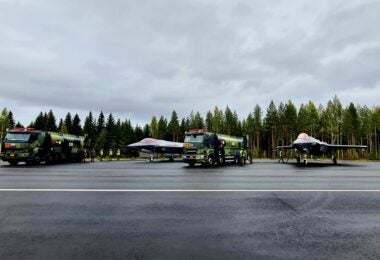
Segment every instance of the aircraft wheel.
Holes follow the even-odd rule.
[[[300,156],[297,156],[297,160],[296,158],[298,164],[300,164],[301,159]]]

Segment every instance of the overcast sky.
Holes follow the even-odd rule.
[[[216,106],[224,109],[228,105],[242,117],[246,117],[257,103],[265,109],[272,98],[276,103],[292,99],[297,105],[311,101],[324,104],[336,94],[345,105],[352,102],[370,106],[379,105],[380,87],[380,32],[379,25],[380,1],[335,1],[329,0],[309,1],[299,0],[248,1],[168,0],[135,1],[121,0],[114,1],[76,0],[72,1],[12,0],[0,0],[0,108],[6,107],[13,112],[17,120],[27,125],[41,111],[53,110],[58,118],[69,112],[81,114],[82,121],[91,109],[97,117],[100,110],[122,118],[131,118],[133,123],[147,123],[153,115],[170,117],[171,111],[176,110],[180,117],[189,115],[192,110],[199,111],[203,114]]]

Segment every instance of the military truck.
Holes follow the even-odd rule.
[[[206,166],[223,165],[227,163],[237,163],[241,165],[245,164],[249,158],[248,157],[248,137],[237,137],[209,132],[205,129],[196,129],[185,132],[184,144],[183,161],[193,167],[197,163],[199,163]]]
[[[30,128],[16,128],[7,132],[2,142],[1,157],[2,160],[7,162],[12,165],[16,165],[20,162],[24,162],[27,164],[39,164],[42,162],[49,164],[63,162],[78,162],[82,161],[84,157],[85,141],[85,136],[77,136],[53,132],[47,131],[37,130]]]

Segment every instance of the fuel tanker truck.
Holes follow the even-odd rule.
[[[85,136],[77,136],[47,131],[37,130],[30,128],[17,128],[7,132],[3,140],[1,150],[1,159],[12,165],[16,165],[20,162],[24,162],[27,164],[39,164],[42,162],[49,164],[63,162],[78,162],[82,161],[84,157],[85,141]]]
[[[248,137],[237,137],[209,132],[205,129],[193,129],[195,130],[190,130],[185,133],[183,159],[183,161],[193,167],[197,163],[208,166],[219,165],[223,165],[227,163],[237,163],[241,165],[245,164],[249,158],[252,163],[252,159],[248,157]]]

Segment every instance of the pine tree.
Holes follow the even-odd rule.
[[[102,111],[101,111],[98,118],[97,125],[97,135],[99,135],[101,133],[105,126],[105,117]]]
[[[15,122],[12,111],[9,111],[8,116],[9,123],[10,129],[15,128]]]
[[[230,106],[227,106],[224,113],[225,117],[225,125],[224,132],[228,135],[232,135],[234,126],[234,119],[233,114],[229,107]]]
[[[97,131],[95,122],[93,116],[92,112],[90,111],[88,116],[85,119],[83,129],[84,135],[85,133],[88,137],[90,141],[89,141],[91,148],[94,144],[96,139],[96,133]]]
[[[180,127],[179,125],[177,113],[174,110],[172,113],[171,119],[168,125],[168,131],[171,136],[171,140],[177,142],[178,142],[179,136]]]
[[[286,116],[285,114],[286,110],[285,105],[281,102],[278,108],[278,137],[281,145],[285,145],[285,138],[287,137],[288,131],[286,121]]]
[[[0,116],[0,138],[2,138],[4,137],[7,130],[11,128],[11,124],[9,118],[9,113],[7,109],[8,108],[3,108],[3,109]]]
[[[64,122],[61,118],[58,129],[58,132],[63,134],[67,134],[69,133],[66,125],[65,120]]]
[[[275,148],[277,144],[276,135],[277,137],[278,117],[278,112],[276,106],[272,100],[267,110],[267,113],[265,121],[267,136],[270,137],[268,144],[268,156],[270,153],[273,159],[275,156]]]
[[[224,133],[224,118],[223,111],[221,110],[216,106],[214,109],[213,117],[212,122],[212,127],[211,131],[217,133]]]
[[[157,120],[155,116],[153,116],[150,124],[151,136],[153,138],[158,138],[158,129]]]
[[[305,131],[307,132],[312,136],[318,137],[319,135],[319,114],[317,109],[312,101],[309,101],[307,105],[305,107],[307,115],[306,123],[307,123],[309,130]]]
[[[205,121],[205,125],[208,131],[211,131],[212,130],[213,116],[213,115],[210,110],[209,110],[206,115]]]
[[[52,110],[51,109],[47,115],[45,130],[52,131],[57,131],[57,129],[56,120]]]
[[[109,147],[107,148],[115,148],[116,144],[115,133],[115,121],[113,116],[112,113],[110,113],[107,119],[106,126],[105,125],[106,135],[106,139],[109,143]]]
[[[289,145],[295,140],[297,133],[297,110],[293,103],[289,100],[287,104],[285,106],[285,136],[287,136],[286,140],[285,145]]]
[[[16,125],[15,124],[15,128],[23,128],[25,127],[21,124],[22,123],[18,121]]]
[[[344,110],[343,117],[343,126],[345,137],[345,143],[352,144],[356,144],[356,140],[360,139],[358,138],[359,134],[360,126],[359,116],[356,108],[354,104],[350,103],[348,107]]]
[[[33,124],[33,128],[34,128],[38,130],[45,130],[46,122],[46,118],[44,116],[43,112],[41,111],[35,120]]]
[[[261,107],[258,105],[256,105],[253,112],[254,122],[254,128],[256,139],[256,147],[257,155],[258,157],[261,149],[261,141],[260,143],[262,131],[263,126],[262,113]]]
[[[167,120],[162,116],[161,116],[158,122],[157,127],[157,138],[160,139],[166,139],[167,135]]]
[[[373,123],[371,119],[372,119],[372,111],[367,106],[363,106],[358,108],[359,116],[361,124],[361,138],[360,143],[361,145],[366,144],[368,145],[368,151],[369,155],[374,149],[373,148],[373,139],[371,138],[372,134]]]
[[[80,123],[80,119],[78,114],[75,114],[72,122],[72,127],[71,134],[76,135],[81,135],[82,133],[82,129]]]
[[[150,137],[150,131],[151,133],[149,124],[145,124],[144,128],[143,129],[144,134],[144,138],[146,138]]]
[[[73,133],[72,129],[73,131],[72,127],[73,123],[72,118],[70,112],[68,112],[65,118],[64,122],[66,126],[68,133],[72,134]]]
[[[142,128],[138,125],[137,124],[134,130],[136,140],[142,140],[144,137],[144,132]]]
[[[204,121],[204,120],[201,115],[199,111],[197,111],[194,116],[194,120],[193,124],[195,129],[201,129],[205,128]]]
[[[113,116],[112,113],[110,113],[107,119],[106,128],[107,130],[111,132],[113,129],[115,125],[115,121]]]

